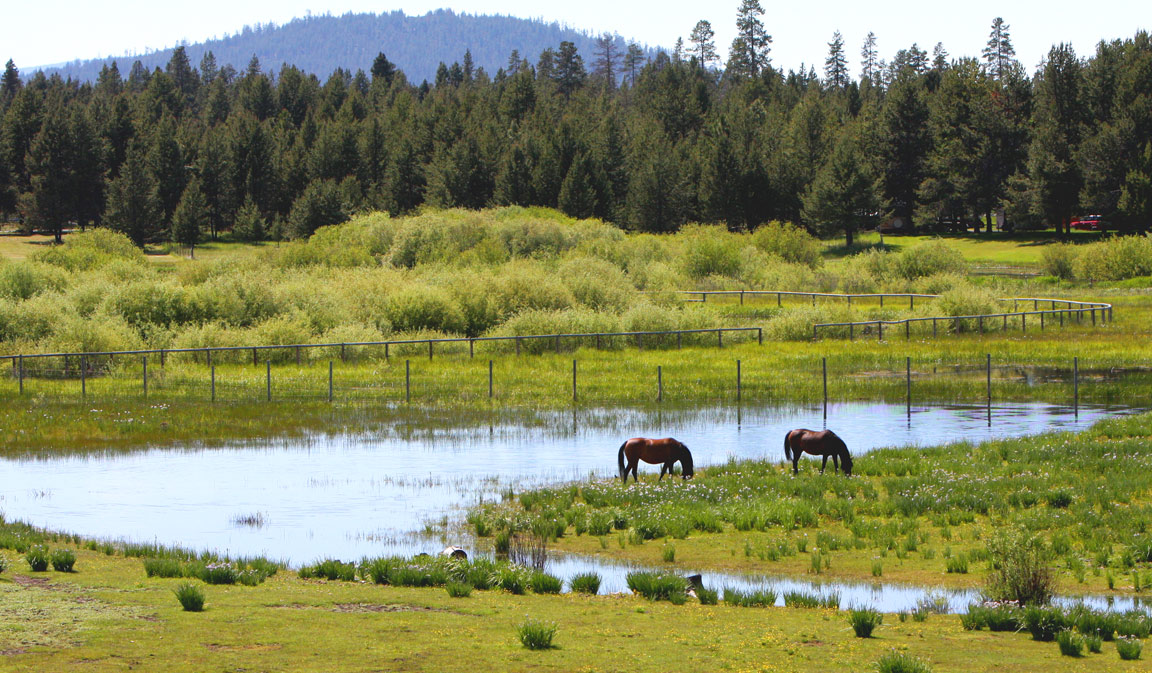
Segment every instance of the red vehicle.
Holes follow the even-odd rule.
[[[1107,224],[1101,215],[1088,215],[1072,221],[1070,226],[1074,229],[1092,231],[1103,231],[1107,229]]]

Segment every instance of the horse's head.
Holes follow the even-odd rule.
[[[853,465],[853,461],[849,453],[845,449],[841,457],[841,467],[846,477],[847,476],[851,476]]]
[[[682,468],[682,479],[691,479],[694,475],[693,462],[691,454],[687,446],[680,442],[680,449],[681,449],[679,458]]]

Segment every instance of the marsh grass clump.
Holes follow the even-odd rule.
[[[8,569],[8,562],[4,556],[0,555],[0,575]]]
[[[771,589],[756,589],[745,592],[735,588],[725,587],[723,593],[723,601],[728,605],[739,607],[771,607],[775,605],[777,598],[776,592]],[[698,595],[702,597],[699,591]]]
[[[1091,653],[1101,653],[1103,640],[1099,635],[1088,635],[1084,636],[1084,644]]]
[[[932,668],[927,662],[906,653],[893,650],[882,656],[875,664],[877,673],[932,673]]]
[[[993,565],[987,580],[987,592],[991,599],[1012,601],[1023,604],[1046,605],[1055,593],[1056,583],[1055,575],[1048,564],[1047,553],[1043,541],[1036,537],[1026,537],[1019,533],[1009,533],[996,538],[989,543],[989,552]]]
[[[634,571],[627,574],[627,585],[629,589],[653,601],[664,600],[671,600],[673,595],[686,595],[688,588],[688,581],[681,576],[642,571]]]
[[[1055,638],[1061,653],[1064,656],[1077,657],[1081,656],[1085,645],[1084,640],[1080,635],[1073,631],[1069,630],[1065,630],[1058,633]]]
[[[201,612],[205,603],[205,593],[200,585],[190,582],[185,582],[177,586],[173,591],[184,611],[195,612]]]
[[[832,592],[823,595],[798,591],[793,591],[784,593],[784,598],[785,606],[792,607],[815,609],[835,609],[839,607],[840,599],[840,594],[836,592]]]
[[[701,605],[718,605],[719,597],[717,590],[708,589],[703,587],[698,587],[696,590],[697,597]]]
[[[470,597],[473,587],[470,583],[457,581],[449,581],[445,586],[447,592],[450,597],[457,598],[461,598]]]
[[[668,543],[662,548],[662,558],[665,563],[675,563],[676,549],[674,544]]]
[[[528,619],[517,626],[517,636],[523,646],[531,650],[540,650],[551,649],[553,640],[558,628],[556,622],[547,622],[532,619]]]
[[[1058,608],[1049,608],[1032,605],[1024,609],[1023,616],[1023,625],[1031,634],[1034,641],[1051,642],[1057,634],[1065,629],[1070,625],[1064,612]]]
[[[601,576],[598,573],[590,572],[575,575],[569,580],[572,591],[585,594],[594,595],[598,593],[602,580]]]
[[[557,594],[561,592],[562,588],[562,580],[556,576],[540,571],[532,572],[529,582],[529,586],[534,593],[541,594]]]
[[[54,570],[58,572],[73,572],[75,564],[77,559],[74,551],[70,549],[60,548],[52,551],[49,557],[50,562]]]
[[[1121,660],[1136,660],[1140,658],[1142,650],[1142,644],[1140,640],[1133,637],[1121,637],[1116,639],[1116,649]]]
[[[877,626],[881,625],[883,617],[879,612],[871,608],[865,608],[861,609],[850,609],[848,617],[848,621],[852,628],[857,638],[870,638],[874,630]]]
[[[25,554],[25,559],[33,572],[42,572],[47,570],[49,563],[49,552],[46,546],[40,545],[34,545],[29,548]]]
[[[333,559],[326,559],[314,565],[302,566],[298,572],[298,576],[303,579],[325,579],[331,581],[337,580],[350,582],[356,580],[358,566],[354,563],[347,563]]]
[[[968,557],[963,554],[958,554],[946,560],[946,567],[947,573],[967,574],[969,571]]]
[[[143,560],[143,564],[147,577],[168,578],[177,578],[185,576],[183,566],[178,560],[167,558],[148,558]]]

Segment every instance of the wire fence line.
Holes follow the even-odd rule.
[[[520,355],[526,343],[541,353],[545,348],[537,345],[551,342],[553,350],[559,354],[563,342],[571,348],[585,343],[599,349],[617,344],[620,338],[631,339],[637,349],[643,348],[645,338],[655,339],[660,346],[670,346],[670,338],[675,336],[677,348],[681,348],[687,336],[697,345],[709,345],[714,334],[716,347],[724,347],[724,335],[748,336],[754,333],[758,344],[763,344],[763,327],[718,327],[698,329],[472,337],[444,337],[355,342],[140,349],[134,350],[13,354],[1,357],[11,360],[13,377],[19,379],[21,392],[27,375],[82,379],[109,369],[116,357],[141,356],[147,368],[147,356],[158,356],[160,366],[164,367],[168,356],[178,354],[204,354],[207,366],[213,365],[213,354],[233,354],[250,351],[252,365],[258,366],[264,353],[265,361],[295,358],[297,364],[301,363],[303,353],[317,349],[339,352],[339,359],[345,362],[356,349],[382,349],[385,360],[392,357],[392,349],[427,345],[427,357],[432,360],[437,345],[467,345],[469,357],[475,357],[477,343],[514,344],[516,355]],[[1044,329],[1046,315],[1056,318],[1062,327],[1066,317],[1082,323],[1087,313],[1095,326],[1099,312],[1101,322],[1112,321],[1112,306],[1106,303],[1044,298],[1005,298],[1000,301],[1013,301],[1014,312],[963,316],[944,316],[813,324],[813,340],[818,340],[821,328],[827,332],[835,328],[852,340],[858,327],[863,335],[874,329],[879,340],[883,339],[885,326],[904,325],[906,338],[911,338],[911,325],[932,323],[932,336],[937,336],[939,322],[943,321],[955,331],[962,331],[968,322],[975,321],[975,331],[985,332],[985,320],[1002,319],[1004,329],[1009,328],[1009,318],[1019,317],[1021,330],[1027,331],[1027,315],[1037,315],[1040,319],[1040,329]],[[879,299],[882,307],[885,299],[908,299],[910,309],[915,307],[916,299],[935,299],[940,295],[908,293],[879,293],[855,294],[754,290],[680,291],[684,294],[699,296],[702,303],[712,296],[738,297],[741,304],[749,297],[776,295],[778,305],[784,296],[810,297],[814,304],[817,298],[843,299],[850,305],[854,299]],[[1032,302],[1033,311],[1017,311],[1020,302]],[[63,366],[53,367],[42,363],[58,358]],[[1040,302],[1050,303],[1050,309],[1039,310]]]

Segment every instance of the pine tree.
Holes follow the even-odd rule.
[[[138,143],[133,143],[128,149],[119,177],[112,182],[109,188],[108,208],[103,221],[113,229],[127,235],[137,246],[142,247],[148,242],[155,240],[163,229],[158,195],[155,183],[148,170],[145,153]]]
[[[610,90],[616,86],[618,75],[618,68],[622,57],[616,47],[617,36],[606,32],[596,39],[596,57],[593,72],[596,77],[604,82],[605,86]]]
[[[175,210],[172,220],[172,241],[189,248],[189,256],[194,259],[194,246],[201,241],[204,231],[208,226],[207,203],[197,178],[193,178],[188,184]]]
[[[153,132],[148,160],[150,170],[158,191],[162,216],[165,223],[171,223],[171,218],[187,184],[187,177],[183,153],[175,137],[175,121],[169,117],[165,117]]]
[[[193,112],[200,83],[200,79],[196,71],[191,66],[185,49],[182,45],[175,48],[165,70],[166,74],[171,77],[179,96],[180,103],[177,113],[181,113],[186,110]]]
[[[906,218],[909,225],[916,206],[916,193],[924,177],[924,161],[930,147],[931,140],[927,129],[928,112],[919,80],[906,73],[897,78],[889,90],[881,115],[877,137],[879,167],[878,172],[886,207],[894,216]]]
[[[309,238],[320,227],[337,224],[349,219],[344,211],[337,184],[331,180],[315,180],[308,185],[300,196],[293,204],[288,219],[288,233],[292,239]]]
[[[12,59],[9,59],[6,64],[4,72],[0,79],[0,113],[7,109],[9,105],[23,86],[18,71]]]
[[[210,49],[204,53],[199,67],[200,79],[203,85],[207,85],[216,79],[220,72],[214,53]]]
[[[741,0],[737,18],[737,36],[732,43],[728,68],[736,75],[755,77],[770,66],[770,59],[769,55],[772,38],[766,31],[761,18],[764,12],[759,0]]]
[[[1082,72],[1081,64],[1070,44],[1060,44],[1052,48],[1036,80],[1036,95],[1032,126],[1034,134],[1029,160],[1030,175],[1036,199],[1035,206],[1039,215],[1065,233],[1070,233],[1071,218],[1079,203],[1079,195],[1083,182],[1083,171],[1075,158],[1080,145],[1084,115],[1081,103]]]
[[[853,245],[854,233],[873,224],[879,205],[874,186],[874,181],[864,164],[854,131],[847,127],[842,133],[830,157],[817,173],[815,179],[803,198],[804,207],[803,214],[804,220],[824,236],[844,233],[847,247]]]
[[[586,155],[580,154],[573,160],[561,187],[558,202],[559,208],[568,215],[579,218],[593,217],[597,209],[597,201],[592,182],[592,172],[589,159]]]
[[[705,20],[699,20],[691,32],[689,39],[693,46],[691,51],[700,69],[707,70],[714,63],[719,60],[714,41],[714,32],[709,21]]]
[[[933,49],[933,69],[939,71],[944,70],[948,65],[948,57],[949,55],[942,42],[938,42]]]
[[[497,204],[504,205],[530,205],[532,201],[532,172],[527,155],[520,144],[516,144],[504,153],[497,174],[495,184],[494,199]]]
[[[557,55],[555,72],[553,78],[557,86],[557,91],[567,98],[583,85],[586,75],[582,57],[577,53],[577,49],[574,43],[569,41],[562,41]]]
[[[646,61],[646,57],[644,51],[638,43],[634,42],[630,42],[624,57],[624,67],[625,71],[628,75],[628,79],[630,86],[635,87],[638,73],[644,65]]]
[[[1152,142],[1148,142],[1137,159],[1133,168],[1127,173],[1118,202],[1118,207],[1123,216],[1140,229],[1147,229],[1149,222],[1152,222]]]
[[[1012,65],[1015,55],[1015,51],[1012,45],[1009,30],[1010,26],[1000,17],[996,17],[993,22],[988,42],[982,53],[989,71],[997,81],[1003,81]]]
[[[403,135],[398,145],[390,154],[390,161],[384,177],[384,198],[386,210],[395,216],[405,214],[413,210],[424,201],[425,180],[423,167],[407,135]]]
[[[832,42],[828,43],[829,53],[825,63],[825,71],[826,81],[829,87],[837,89],[845,87],[848,83],[847,60],[843,49],[844,43],[841,34],[837,29],[834,33]]]
[[[99,222],[105,206],[105,181],[104,150],[101,141],[83,108],[75,106],[70,117],[69,130],[71,153],[71,216],[82,228],[89,222]]]
[[[874,33],[870,31],[864,42],[861,52],[861,80],[874,85],[879,83],[881,69],[878,62],[877,39]]]
[[[259,210],[251,199],[247,199],[244,204],[237,213],[233,230],[233,235],[237,240],[252,242],[264,240],[267,234],[267,229],[265,221]]]
[[[382,51],[376,56],[371,69],[371,73],[373,81],[382,80],[386,85],[391,86],[396,74],[396,69],[394,64],[389,61]]]
[[[29,171],[31,191],[21,198],[21,208],[27,224],[32,229],[46,231],[53,235],[57,243],[61,243],[63,231],[70,219],[74,209],[72,189],[74,180],[72,163],[73,153],[67,115],[62,100],[56,99],[48,104],[43,125],[32,144],[29,152],[27,166]]]

